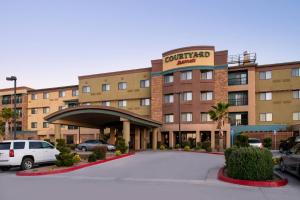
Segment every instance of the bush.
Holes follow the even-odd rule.
[[[176,149],[179,149],[180,147],[179,143],[178,145],[177,143],[175,146]]]
[[[97,158],[95,153],[91,153],[93,154],[90,154],[88,158],[88,162],[93,162],[97,161]]]
[[[190,151],[190,146],[186,145],[184,148],[184,151]]]
[[[196,139],[194,138],[189,138],[188,141],[189,141],[189,145],[191,148],[195,148],[196,146]]]
[[[165,145],[160,145],[160,150],[165,150],[165,148],[166,150]]]
[[[272,147],[272,138],[264,138],[263,141],[263,146],[268,149],[271,149]]]
[[[115,156],[120,156],[122,154],[120,150],[116,150],[115,152]]]
[[[273,170],[272,153],[267,149],[262,149],[250,147],[243,147],[241,148],[237,148],[233,150],[229,154],[229,158],[227,158],[227,173],[229,177],[237,179],[248,180],[258,180],[256,181],[265,180],[273,180]]]
[[[122,154],[127,153],[128,149],[128,147],[125,143],[125,141],[122,137],[118,137],[118,138],[116,142],[116,150],[122,151],[121,152]]]
[[[67,144],[67,148],[68,146],[71,150],[75,150],[76,148],[76,144]]]
[[[208,152],[211,152],[212,151],[211,146],[211,142],[209,141],[206,141],[202,142],[202,149],[204,149]]]
[[[56,156],[57,162],[56,160],[56,165],[59,166],[71,166],[75,163],[74,162],[73,158],[75,154],[73,153],[71,153],[70,148],[68,148],[66,144],[64,139],[56,139],[57,143],[56,147],[60,152],[60,154]]]
[[[74,164],[75,163],[79,163],[81,160],[80,156],[78,154],[74,154],[73,159]]]
[[[95,155],[96,155],[96,159],[99,160],[107,159],[106,158],[107,147],[103,146],[96,146],[98,147],[94,147],[92,150]]]
[[[235,139],[235,145],[238,147],[247,147],[249,146],[248,141],[248,136],[240,134],[241,135],[237,135]]]
[[[230,156],[232,152],[236,150],[238,147],[237,146],[233,146],[233,147],[226,149],[224,154],[225,158],[225,165],[227,166],[228,165],[228,161]]]
[[[190,146],[190,145],[189,141],[183,141],[182,143],[182,147],[189,146]]]

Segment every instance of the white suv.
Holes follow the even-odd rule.
[[[13,166],[20,166],[24,170],[31,169],[34,164],[42,163],[55,162],[56,160],[56,156],[60,153],[54,146],[49,143],[45,141],[37,140],[6,140],[1,142],[0,143],[0,168],[3,170],[7,170]]]

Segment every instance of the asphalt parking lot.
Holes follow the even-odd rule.
[[[234,185],[218,181],[216,177],[218,169],[224,164],[224,156],[216,155],[181,152],[167,152],[145,152],[137,153],[136,155],[95,166],[64,174],[35,177],[19,177],[15,176],[14,171],[0,173],[0,200],[10,200],[29,199],[34,200],[73,199],[103,199],[107,198],[112,199],[141,199],[145,200],[150,199],[204,199],[210,200],[215,199],[220,199],[267,200],[299,199],[300,193],[300,180],[288,175],[289,181],[289,185],[278,188],[260,188]]]

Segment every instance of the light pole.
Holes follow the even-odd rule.
[[[10,77],[6,77],[6,80],[9,81],[14,81],[14,106],[13,119],[14,127],[13,131],[14,133],[13,138],[15,141],[16,137],[16,92],[17,78],[16,76],[12,76]]]

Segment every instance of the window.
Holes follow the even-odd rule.
[[[78,126],[68,125],[68,130],[74,130],[78,129]]]
[[[2,97],[2,104],[4,105],[11,104],[11,95],[6,95]]]
[[[174,121],[174,115],[172,114],[166,114],[165,117],[165,123],[173,123]]]
[[[50,109],[49,107],[43,107],[43,112],[44,114],[49,113]]]
[[[110,106],[110,102],[108,101],[103,101],[102,104],[102,106]]]
[[[213,120],[209,117],[211,116],[207,113],[201,113],[201,121],[204,122],[210,122]]]
[[[174,76],[172,75],[165,75],[164,78],[164,83],[173,83],[174,81]]]
[[[174,95],[172,94],[167,94],[169,95],[165,95],[164,98],[164,102],[167,103],[173,103],[174,101]]]
[[[181,95],[182,102],[183,101],[191,101],[192,99],[192,92],[183,92]]]
[[[10,148],[11,143],[9,142],[0,142],[0,150],[9,150]]]
[[[31,122],[31,128],[37,128],[37,122]]]
[[[108,84],[102,84],[102,91],[110,91],[110,85]]]
[[[127,83],[125,82],[119,82],[118,85],[118,89],[121,90],[126,90],[127,88]]]
[[[14,142],[14,146],[13,149],[24,149],[25,145],[25,142]]]
[[[22,94],[16,94],[16,103],[18,104],[22,103]]]
[[[42,148],[51,149],[55,148],[50,144],[47,142],[42,142]]]
[[[36,108],[31,108],[31,114],[37,114],[38,113],[38,109]]]
[[[300,99],[300,90],[297,90],[293,91],[293,98],[296,99]]]
[[[260,80],[267,80],[272,78],[272,71],[266,71],[264,72],[260,72],[259,74]]]
[[[144,99],[141,99],[140,104],[142,106],[149,106],[150,104],[150,99],[148,98]]]
[[[36,100],[37,98],[37,94],[33,93],[32,95],[31,93],[31,100]]]
[[[181,75],[181,80],[192,80],[192,71],[185,71],[187,72],[182,72]]]
[[[213,99],[213,92],[201,92],[201,100],[204,101],[208,101]]]
[[[17,117],[22,117],[22,108],[16,108],[16,113]]]
[[[63,91],[59,91],[59,97],[65,97],[66,93],[66,92],[62,90]]]
[[[49,93],[48,92],[44,92],[43,95],[43,99],[49,99]]]
[[[49,123],[47,122],[43,122],[43,128],[48,128],[49,127]]]
[[[264,122],[268,122],[272,121],[272,113],[260,113],[260,121]]]
[[[79,94],[79,93],[78,89],[73,89],[72,92],[72,96],[78,96]]]
[[[192,122],[192,113],[182,113],[181,116],[181,121],[184,122]]]
[[[228,102],[230,105],[231,106],[239,106],[248,105],[248,92],[246,91],[238,91],[236,92],[228,92]]]
[[[209,70],[210,71],[204,70],[202,71],[201,72],[201,79],[204,80],[212,80],[213,75],[213,71]]]
[[[127,105],[127,101],[125,100],[121,100],[119,101],[118,102],[118,107],[126,107]]]
[[[239,71],[235,72],[229,72],[228,75],[228,84],[229,86],[234,85],[244,85],[248,84],[248,72],[246,71]]]
[[[85,93],[90,93],[91,91],[91,90],[90,86],[83,86],[82,88],[82,92]]]
[[[148,80],[141,80],[140,83],[140,87],[143,88],[149,88],[150,86],[150,81]]]
[[[295,121],[300,120],[300,112],[297,112],[293,113],[293,120]]]
[[[300,68],[296,68],[292,69],[292,76],[296,77],[300,77]]]
[[[272,92],[263,92],[261,93],[260,94],[260,100],[272,100]]]
[[[29,142],[29,149],[42,149],[43,147],[42,142]]]

